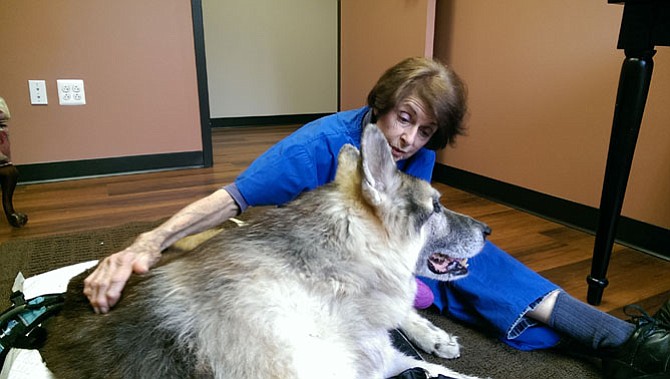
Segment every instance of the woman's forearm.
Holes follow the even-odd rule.
[[[208,196],[190,204],[175,214],[169,219],[158,227],[139,236],[136,243],[148,246],[152,246],[159,251],[163,251],[181,238],[203,231],[221,224],[238,213],[238,206],[225,189],[220,189]]]

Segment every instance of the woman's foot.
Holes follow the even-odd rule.
[[[654,315],[653,317],[661,323],[667,328],[670,328],[670,300],[667,300]]]
[[[624,310],[627,314],[632,316],[632,320],[637,326],[632,336],[610,357],[603,360],[604,377],[614,379],[647,378],[670,378],[670,301],[667,301],[653,317],[650,316],[638,306],[627,306]],[[635,310],[639,313],[634,316],[627,311]]]

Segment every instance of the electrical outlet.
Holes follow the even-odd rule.
[[[84,82],[80,79],[58,79],[57,82],[59,101],[60,105],[85,105],[86,103],[84,87]]]
[[[31,104],[36,105],[44,105],[48,104],[45,80],[28,80]]]

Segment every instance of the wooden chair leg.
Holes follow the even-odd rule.
[[[0,185],[2,189],[2,203],[5,214],[9,223],[13,226],[18,228],[23,226],[27,223],[28,219],[27,215],[16,211],[13,206],[13,195],[18,179],[18,171],[14,165],[8,165],[0,168]]]

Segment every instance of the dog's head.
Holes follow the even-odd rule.
[[[398,170],[385,136],[373,123],[365,127],[362,137],[360,154],[353,146],[345,146],[339,154],[338,169],[335,182],[349,193],[356,193],[372,209],[389,244],[396,250],[405,252],[401,259],[418,275],[429,277],[444,281],[457,279],[467,274],[467,266],[464,260],[477,254],[483,246],[486,236],[490,231],[487,226],[469,217],[447,210],[439,201],[440,194],[427,182],[406,174]]]
[[[443,281],[450,281],[462,278],[468,275],[467,260],[480,252],[484,245],[486,236],[490,234],[491,230],[487,225],[467,216],[443,208],[442,212],[445,216],[446,226],[429,224],[428,238],[419,255],[415,272],[418,275]],[[440,219],[437,223],[445,222]]]

